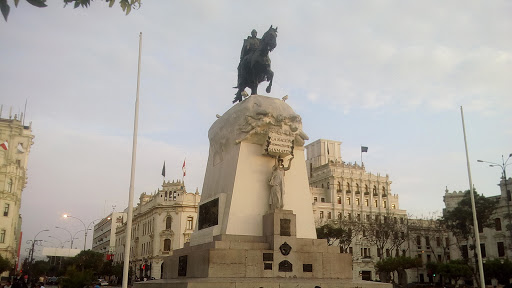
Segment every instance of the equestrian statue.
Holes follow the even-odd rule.
[[[262,81],[268,81],[269,83],[266,89],[266,93],[270,93],[273,79],[274,73],[271,69],[271,61],[268,54],[277,46],[276,37],[277,39],[277,27],[273,29],[272,24],[267,32],[266,31],[261,39],[257,38],[257,30],[252,30],[251,35],[244,40],[240,58],[240,62],[238,66],[238,79],[236,87],[238,90],[232,103],[241,102],[242,100],[242,92],[247,88],[251,88],[251,95],[256,95],[258,86]]]

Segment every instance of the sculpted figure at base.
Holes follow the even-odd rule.
[[[270,81],[265,92],[270,93],[274,74],[270,67],[271,65],[271,61],[268,54],[277,46],[276,37],[277,39],[277,28],[270,26],[269,30],[265,32],[262,38],[258,39],[256,36],[256,31],[253,29],[252,36],[245,39],[241,54],[241,59],[238,68],[238,77],[237,86],[233,87],[238,89],[233,103],[240,102],[242,101],[242,93],[247,87],[251,89],[251,95],[256,95],[258,86],[262,81]]]
[[[275,158],[276,160],[275,164],[272,169],[272,174],[269,180],[269,183],[271,187],[270,192],[269,202],[270,206],[270,210],[273,211],[277,209],[281,209],[284,207],[283,198],[285,191],[285,181],[284,183],[285,171],[289,170],[291,166],[291,162],[294,157],[292,156],[289,160],[287,168],[283,165],[284,160],[280,157]]]

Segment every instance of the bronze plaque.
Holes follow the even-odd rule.
[[[199,230],[218,225],[219,202],[219,198],[217,198],[200,205],[199,208],[198,231]]]
[[[186,276],[187,272],[187,255],[182,255],[184,256],[179,256],[178,269],[178,276]]]
[[[280,252],[285,256],[289,255],[290,251],[291,253],[292,247],[286,242],[284,242],[279,248]]]
[[[273,261],[273,253],[263,253],[263,261]]]
[[[272,270],[272,263],[264,263],[264,270]]]
[[[280,219],[280,236],[291,236],[291,220],[289,219]]]
[[[292,272],[292,263],[287,260],[284,260],[279,263],[279,272]]]

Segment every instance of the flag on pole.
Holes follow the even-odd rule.
[[[184,178],[186,175],[186,160],[185,158],[182,166],[183,176]]]
[[[165,177],[165,160],[163,165],[162,172],[162,176]]]
[[[368,147],[364,146],[361,146],[361,153],[366,152],[368,152]]]
[[[4,150],[8,150],[8,141],[7,140],[1,144],[0,143],[0,147]]]

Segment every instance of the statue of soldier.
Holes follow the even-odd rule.
[[[237,69],[238,69],[238,75],[237,88],[240,83],[241,77],[241,68],[243,59],[247,56],[250,55],[257,50],[260,44],[260,38],[257,38],[257,32],[254,28],[251,32],[251,36],[248,36],[244,41],[242,49],[241,48],[240,62]]]

